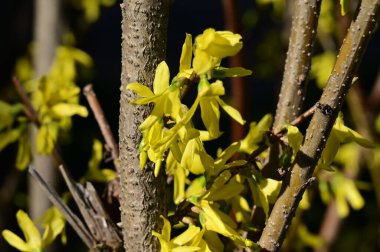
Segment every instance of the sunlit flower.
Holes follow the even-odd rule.
[[[161,233],[156,232],[152,230],[152,235],[158,237],[161,247],[161,252],[186,251],[190,252],[193,251],[199,251],[200,247],[198,246],[201,240],[203,233],[199,227],[191,225],[183,233],[172,239],[170,238],[171,234],[171,226],[169,221],[161,215],[161,219],[163,219],[164,223]]]
[[[208,81],[204,76],[200,82],[198,88],[198,95],[200,98],[200,102],[201,114],[202,120],[208,132],[208,137],[206,134],[201,140],[208,140],[213,139],[218,137],[222,134],[219,130],[220,111],[219,106],[226,112],[235,120],[242,125],[246,122],[242,118],[240,114],[236,109],[228,105],[219,97],[225,94],[225,90],[222,81],[218,80],[210,85]]]
[[[228,31],[216,31],[211,28],[204,30],[202,35],[197,36],[195,41],[196,45],[195,54],[193,62],[194,71],[199,75],[203,74],[207,72],[215,67],[219,66],[221,59],[228,56],[232,56],[239,52],[242,47],[241,36]]]
[[[106,182],[113,180],[116,176],[116,172],[113,170],[104,168],[100,170],[100,164],[103,158],[103,153],[102,149],[103,147],[102,143],[98,140],[94,139],[92,156],[88,163],[88,169],[83,179],[87,181]]]
[[[4,230],[2,234],[5,240],[12,246],[21,251],[26,252],[40,252],[56,238],[63,230],[65,225],[65,221],[63,217],[56,208],[52,207],[45,214],[42,219],[42,225],[45,229],[43,236],[42,236],[33,222],[29,217],[28,214],[21,210],[17,212],[16,216],[18,224],[22,231],[25,238],[24,240],[12,232],[8,230]]]

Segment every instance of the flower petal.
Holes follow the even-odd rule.
[[[127,89],[129,89],[135,91],[137,95],[141,96],[142,97],[150,97],[154,96],[154,94],[150,89],[150,88],[142,84],[135,82],[127,85]]]
[[[18,224],[22,231],[25,237],[27,244],[33,249],[42,248],[42,245],[41,236],[37,228],[30,218],[29,218],[28,214],[21,210],[18,210],[16,216]]]
[[[180,65],[179,70],[180,72],[184,72],[186,70],[191,68],[192,50],[192,38],[191,34],[186,34],[186,38],[184,43],[182,47],[182,50],[180,60]]]
[[[32,251],[32,250],[28,244],[18,236],[12,232],[8,230],[4,230],[2,233],[3,238],[12,246],[20,251],[24,251],[27,252]]]
[[[169,84],[170,74],[169,69],[165,61],[161,61],[163,62],[159,63],[156,69],[155,78],[154,77],[153,87],[154,93],[157,94],[163,93],[169,86]]]
[[[226,104],[223,100],[218,97],[215,99],[217,99],[221,107],[236,121],[240,124],[243,125],[245,124],[245,120],[242,117],[239,111],[234,108],[233,107]]]
[[[88,112],[87,108],[78,104],[64,103],[58,103],[51,107],[53,113],[57,116],[62,117],[70,117],[74,115],[78,115],[82,117],[86,117],[88,116]]]

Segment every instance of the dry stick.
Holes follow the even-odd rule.
[[[119,157],[119,148],[117,142],[116,142],[111,130],[108,122],[105,116],[102,108],[99,102],[93,89],[93,84],[89,84],[84,87],[83,92],[86,98],[95,117],[100,129],[103,136],[108,147],[110,147],[113,160],[113,162],[117,171],[120,172]]]
[[[51,188],[44,180],[40,175],[37,170],[36,170],[30,166],[29,169],[29,173],[32,175],[47,194],[51,202],[58,208],[61,213],[63,213],[66,219],[79,236],[84,242],[88,248],[92,248],[96,243],[92,235],[88,232],[87,228],[78,216],[74,214],[71,210],[62,200],[56,191]]]
[[[350,86],[360,60],[374,30],[376,24],[380,16],[380,0],[362,0],[360,8],[357,17],[352,22],[342,46],[332,73],[329,79],[307,131],[305,141],[297,155],[291,172],[289,172],[283,186],[281,194],[277,200],[271,213],[266,226],[259,241],[259,245],[266,251],[278,251],[285,237],[286,232],[297,208],[300,200],[297,196],[301,190],[311,177],[339,111]]]
[[[274,123],[274,128],[288,123],[296,118],[302,109],[304,99],[307,85],[307,79],[310,68],[312,50],[316,36],[317,27],[321,1],[319,0],[306,1],[302,0],[297,0],[295,4],[295,8],[292,20],[292,25],[287,56],[285,64],[284,74]]]

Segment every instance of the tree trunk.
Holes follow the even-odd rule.
[[[152,230],[158,230],[160,226],[160,215],[164,215],[166,211],[164,194],[165,184],[165,176],[162,172],[156,179],[153,173],[153,164],[149,162],[143,171],[139,166],[139,146],[141,139],[141,134],[138,128],[151,111],[151,106],[133,106],[129,102],[137,97],[132,91],[126,89],[127,84],[136,81],[152,88],[156,65],[164,59],[166,51],[169,0],[125,0],[121,6],[123,18],[122,25],[122,63],[119,131],[120,162],[121,171],[120,175],[121,185],[121,217],[123,229],[125,251],[158,251],[160,246],[158,240],[152,236]]]
[[[33,57],[34,77],[38,78],[48,73],[55,56],[55,52],[59,42],[60,36],[60,0],[35,0],[34,21],[34,36],[35,48]],[[44,178],[50,185],[54,185],[57,177],[57,171],[55,168],[55,162],[52,156],[46,156],[38,155],[35,148],[35,140],[37,132],[37,127],[31,124],[30,133],[32,144],[32,149],[33,159],[32,166],[42,174]],[[51,204],[48,198],[44,196],[45,194],[39,185],[30,177],[29,184],[29,213],[33,219],[43,216],[42,215]]]

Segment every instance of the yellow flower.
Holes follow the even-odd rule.
[[[222,58],[236,54],[241,48],[240,35],[229,32],[219,31],[216,32],[212,29],[207,29],[204,33],[196,38],[196,42],[195,55],[193,63],[194,69],[191,68],[192,52],[193,48],[192,41],[192,37],[190,34],[186,34],[186,38],[182,48],[178,78],[179,77],[189,78],[194,71],[199,75],[201,75],[213,69],[212,73],[212,77],[217,78],[249,76],[252,72],[251,71],[240,67],[230,68],[218,67]]]
[[[18,148],[16,160],[16,168],[23,170],[29,165],[31,158],[31,150],[29,134],[28,129],[25,123],[23,127],[22,125],[18,128],[23,128],[18,140]]]
[[[219,174],[222,170],[237,166],[241,166],[246,164],[247,162],[244,160],[236,160],[229,163],[226,162],[239,150],[240,146],[240,142],[234,142],[224,150],[218,155],[217,159],[215,159],[214,164],[213,171],[209,172],[208,176],[215,176]]]
[[[336,120],[332,130],[328,139],[326,143],[326,146],[322,153],[321,157],[318,163],[317,169],[323,168],[324,169],[331,170],[330,165],[333,161],[334,158],[337,153],[339,148],[342,143],[355,142],[360,145],[367,148],[373,148],[374,144],[370,141],[366,139],[357,132],[344,125],[343,119],[341,115],[339,115]]]
[[[204,193],[206,185],[206,180],[205,176],[201,176],[191,181],[190,185],[188,186],[186,190],[185,195],[186,198],[197,197],[201,196]]]
[[[42,240],[43,247],[45,247],[53,242],[56,237],[60,234],[61,234],[62,238],[62,242],[65,243],[66,242],[65,227],[66,221],[63,216],[56,207],[50,207],[45,213],[39,221],[45,230],[43,235]]]
[[[92,59],[88,54],[81,50],[71,46],[59,46],[56,51],[56,55],[54,61],[50,70],[48,74],[48,77],[55,80],[61,80],[61,82],[70,82],[74,81],[77,73],[76,68],[76,64],[79,63],[89,68],[92,64]]]
[[[102,6],[106,7],[110,7],[117,1],[113,0],[80,0],[78,1],[72,1],[72,2],[76,8],[80,9],[84,12],[84,16],[87,22],[92,23],[98,20],[100,15],[100,11]]]
[[[23,106],[22,105],[17,103],[17,104],[12,105],[0,100],[0,131],[4,129],[5,128],[11,127],[17,115],[18,114],[23,110]]]
[[[12,232],[8,230],[4,230],[2,234],[5,240],[12,246],[21,251],[26,252],[40,252],[56,238],[64,229],[65,223],[63,216],[59,213],[57,209],[53,207],[47,211],[42,219],[42,225],[45,229],[43,236],[42,236],[33,222],[29,217],[28,214],[21,210],[17,212],[16,216],[18,224],[24,234],[25,240],[24,240]]]
[[[171,117],[172,120],[178,120],[179,113],[181,108],[180,94],[180,90],[178,86],[174,81],[169,87],[169,82],[170,76],[169,69],[165,61],[162,61],[157,67],[154,81],[153,86],[153,92],[147,87],[139,83],[132,83],[127,86],[128,89],[135,91],[138,95],[142,97],[131,102],[133,104],[137,104],[139,105],[154,102],[155,104],[154,108],[150,115],[140,126],[140,130],[144,132],[146,130],[151,127],[157,120],[161,119],[165,116]]]
[[[191,225],[183,233],[172,239],[170,239],[171,232],[171,228],[170,223],[167,219],[162,216],[159,216],[163,219],[164,223],[161,233],[156,232],[152,230],[152,235],[158,237],[161,247],[161,252],[181,252],[185,251],[187,252],[196,251],[200,251],[198,245],[201,241],[201,236],[202,238],[203,233],[199,227]]]
[[[244,152],[248,154],[251,154],[254,150],[258,148],[259,144],[264,140],[266,133],[271,127],[273,122],[273,118],[271,114],[266,114],[258,123],[254,122],[251,122],[249,131],[247,135],[244,139],[240,141],[240,147],[239,151]]]
[[[229,31],[216,31],[211,28],[209,28],[204,31],[202,35],[200,35],[196,38],[196,42],[197,48],[204,51],[213,57],[222,58],[229,56],[233,56],[239,52],[242,48],[242,44],[241,40],[242,38],[239,34],[235,34]]]
[[[204,213],[200,215],[203,216],[204,221],[202,222],[206,230],[213,231],[218,233],[233,240],[237,245],[245,247],[252,247],[256,245],[250,240],[243,237],[236,231],[237,225],[229,216],[218,209],[218,205],[209,201],[201,200],[200,205]]]
[[[202,174],[206,171],[210,171],[211,170],[213,165],[213,161],[212,157],[207,154],[204,148],[202,143],[199,138],[195,138],[188,141],[182,155],[181,166],[182,167],[197,175]]]
[[[210,201],[227,200],[238,195],[242,192],[244,188],[243,183],[244,185],[244,180],[241,176],[237,175],[232,177],[232,175],[230,171],[229,170],[225,170],[216,178],[208,191],[202,198]]]
[[[205,76],[203,76],[199,84],[198,89],[198,95],[200,98],[201,118],[208,132],[209,133],[203,132],[202,137],[201,137],[203,141],[218,138],[221,134],[219,127],[220,111],[219,107],[221,107],[235,120],[239,123],[243,125],[245,122],[238,111],[234,107],[227,105],[219,96],[225,95],[225,90],[222,81],[218,80],[214,83],[210,84]]]
[[[249,204],[245,198],[239,195],[235,196],[231,199],[231,206],[233,210],[232,211],[234,214],[235,218],[238,223],[249,223],[251,218],[250,216],[252,211],[252,210],[249,206]]]
[[[186,34],[185,42],[184,43],[182,47],[182,50],[180,60],[179,72],[178,77],[182,77],[189,78],[191,74],[194,71],[191,69],[192,51],[192,38],[191,34]]]
[[[337,173],[334,178],[331,184],[332,186],[332,190],[335,195],[337,204],[337,209],[338,215],[342,218],[347,217],[349,213],[349,209],[348,204],[355,210],[361,209],[365,204],[364,200],[356,186],[353,180],[346,177],[342,173]]]
[[[204,30],[202,35],[197,36],[195,43],[196,43],[195,56],[193,62],[194,71],[199,75],[203,74],[216,67],[220,65],[221,59],[228,56],[232,56],[239,52],[242,47],[241,36],[228,31],[216,31],[211,28]]]
[[[103,147],[102,143],[98,140],[94,139],[92,156],[88,163],[88,169],[83,179],[89,181],[103,182],[107,182],[114,179],[116,175],[115,171],[110,169],[100,169],[100,164],[103,158],[102,147]]]
[[[53,150],[58,137],[59,130],[68,130],[68,128],[71,124],[71,117],[74,115],[78,115],[83,117],[87,117],[88,111],[86,107],[79,105],[79,96],[80,90],[74,83],[68,82],[66,83],[58,81],[58,82],[49,77],[42,77],[33,87],[33,82],[29,87],[32,92],[32,102],[38,113],[41,126],[38,132],[36,144],[37,144],[37,152],[41,154],[50,154]]]
[[[166,159],[166,170],[168,175],[173,175],[174,185],[173,199],[174,203],[178,205],[180,203],[185,199],[185,189],[187,177],[189,172],[184,169],[178,162],[174,157],[172,151],[170,151]]]
[[[147,87],[139,83],[132,83],[127,86],[127,88],[136,92],[141,98],[133,101],[130,103],[141,105],[153,102],[155,105],[151,113],[139,127],[143,134],[144,142],[140,153],[148,153],[149,159],[156,163],[155,175],[158,175],[161,163],[163,160],[163,155],[166,149],[163,149],[162,146],[156,146],[154,145],[162,139],[164,127],[163,122],[166,117],[175,122],[180,120],[181,103],[180,98],[180,89],[177,82],[175,80],[169,87],[170,74],[169,69],[165,61],[162,61],[157,67],[153,84],[153,92]],[[140,165],[144,165],[143,161]]]

